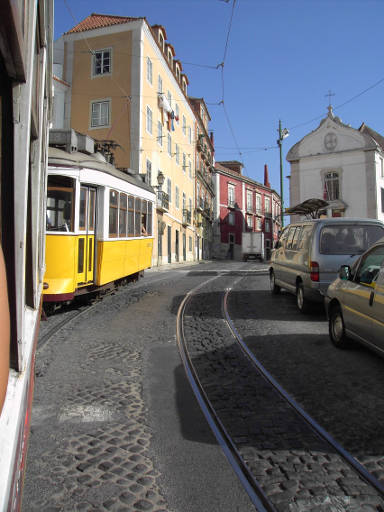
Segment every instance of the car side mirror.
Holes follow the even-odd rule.
[[[351,271],[351,269],[349,265],[343,265],[340,267],[339,274],[339,278],[342,280],[351,280],[352,276]]]

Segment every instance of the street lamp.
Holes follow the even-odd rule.
[[[281,207],[281,227],[285,226],[284,225],[284,210],[283,187],[283,170],[282,147],[282,143],[283,139],[289,136],[289,132],[287,128],[282,129],[281,124],[281,120],[279,120],[279,130],[278,128],[279,137],[277,141],[278,147],[279,145],[280,157],[280,185]]]
[[[157,177],[158,186],[158,190],[161,191],[163,185],[165,180],[165,177],[161,170],[160,172],[159,170]]]

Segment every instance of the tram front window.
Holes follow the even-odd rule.
[[[73,231],[73,204],[74,184],[72,179],[70,178],[59,176],[49,176],[48,179],[47,204],[46,227],[46,231],[62,231],[66,232]]]

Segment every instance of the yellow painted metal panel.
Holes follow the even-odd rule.
[[[49,285],[48,289],[44,290],[44,294],[60,294],[73,293],[76,287],[75,282],[77,255],[77,236],[65,235],[52,235],[46,234],[46,272],[43,281]]]
[[[135,273],[150,267],[152,258],[153,239],[149,238],[144,239],[122,240],[100,241],[97,246],[97,270],[96,285],[102,285]]]

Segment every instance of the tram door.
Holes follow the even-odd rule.
[[[81,185],[80,194],[79,217],[79,229],[80,233],[78,237],[78,258],[77,281],[77,286],[84,286],[94,283],[94,277],[95,243],[95,222],[96,200],[96,189],[92,187]]]

